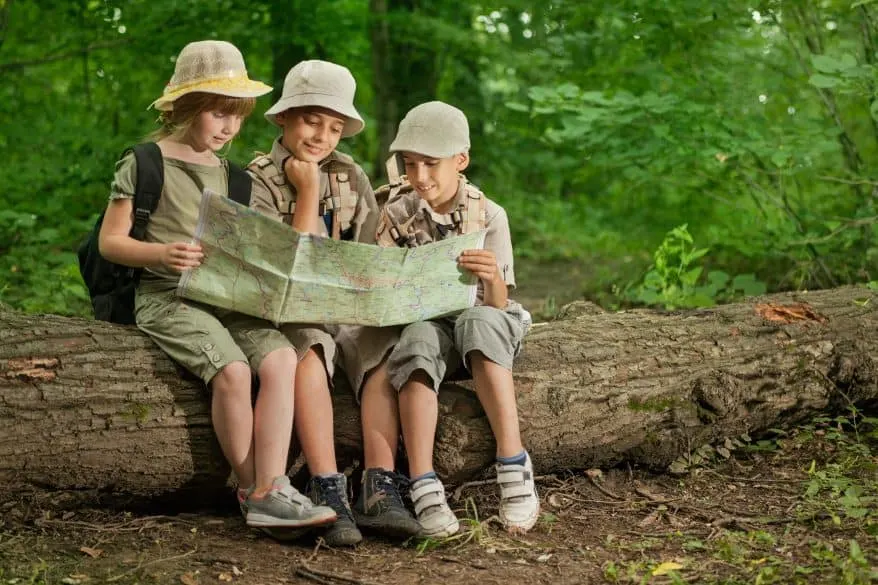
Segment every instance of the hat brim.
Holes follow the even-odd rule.
[[[270,93],[273,88],[259,81],[251,80],[247,80],[237,85],[219,88],[215,87],[194,85],[174,91],[167,92],[152,103],[149,107],[162,111],[170,111],[174,108],[172,103],[184,95],[197,92],[228,96],[238,98],[255,98]]]
[[[345,118],[345,125],[341,137],[349,137],[359,133],[364,127],[364,121],[358,112],[350,103],[331,95],[308,93],[282,98],[265,112],[265,118],[274,125],[281,127],[277,120],[276,115],[293,108],[306,107],[321,107],[334,111]]]
[[[431,144],[428,137],[421,137],[421,141],[408,141],[396,139],[390,145],[388,151],[392,154],[400,154],[405,152],[409,152],[431,158],[440,159],[451,157],[462,152],[469,149],[469,144],[462,150],[451,150],[447,147],[440,144]]]

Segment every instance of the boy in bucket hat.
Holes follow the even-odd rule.
[[[230,192],[230,163],[218,157],[216,153],[233,139],[255,104],[255,98],[269,92],[272,88],[248,77],[242,55],[234,45],[223,41],[207,40],[187,44],[178,56],[173,77],[153,106],[161,112],[162,127],[154,134],[155,143],[143,144],[161,160],[162,191],[154,209],[133,209],[138,179],[138,158],[129,150],[117,164],[108,204],[99,236],[100,253],[109,261],[143,270],[135,292],[134,311],[137,326],[173,359],[204,381],[211,392],[211,417],[220,445],[241,486],[237,494],[247,524],[273,533],[331,523],[337,518],[333,509],[317,505],[291,487],[285,472],[294,414],[293,393],[296,359],[292,344],[271,323],[181,298],[174,294],[180,273],[198,266],[204,257],[200,245],[191,243],[196,226],[203,187],[222,194]],[[251,368],[258,374],[261,383],[255,406],[251,406]],[[135,239],[132,226],[146,230]]]
[[[274,141],[270,153],[258,157],[247,167],[254,177],[253,208],[300,231],[345,240],[374,243],[378,209],[369,179],[361,167],[349,156],[335,150],[341,138],[352,136],[363,129],[364,123],[353,103],[357,85],[348,68],[327,61],[310,60],[298,63],[287,73],[281,98],[265,114],[266,118],[281,129],[281,135]],[[288,324],[280,327],[295,346],[299,357],[295,386],[297,433],[311,476],[307,491],[313,501],[333,507],[339,519],[323,536],[329,546],[357,544],[362,538],[352,516],[347,494],[347,478],[337,470],[333,436],[333,422],[330,389],[336,358],[335,329],[318,324]]]
[[[376,492],[389,489],[381,478],[393,474],[398,435],[401,426],[409,465],[411,498],[421,529],[420,536],[438,538],[450,536],[459,530],[459,522],[448,505],[444,488],[433,469],[433,452],[438,413],[438,393],[442,380],[464,366],[473,377],[475,390],[486,412],[497,446],[497,478],[500,494],[499,519],[510,532],[525,532],[534,526],[539,514],[539,501],[535,487],[531,460],[521,441],[511,367],[530,322],[530,315],[518,304],[508,298],[508,290],[515,286],[511,240],[506,212],[459,174],[469,165],[469,128],[463,111],[437,100],[413,108],[400,123],[388,164],[391,184],[390,197],[380,215],[377,238],[381,246],[414,246],[486,228],[485,249],[464,250],[457,261],[460,267],[475,274],[479,280],[477,305],[456,316],[409,324],[396,339],[391,328],[383,329],[381,335],[363,328],[340,344],[354,391],[362,386],[361,407],[365,457],[364,486],[353,510],[361,526],[386,513]],[[395,176],[398,158],[405,167],[406,177]]]

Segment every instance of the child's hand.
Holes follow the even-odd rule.
[[[296,188],[297,194],[317,194],[319,190],[319,175],[318,164],[315,162],[303,161],[291,156],[284,161],[284,172],[289,182]]]
[[[186,270],[198,267],[201,263],[204,256],[200,244],[191,244],[183,242],[175,242],[163,245],[160,258],[160,263],[166,268],[173,271],[182,273]]]
[[[487,285],[496,283],[500,276],[500,272],[497,263],[495,254],[491,250],[477,249],[463,250],[458,258],[458,264],[460,267],[470,271],[474,274]]]

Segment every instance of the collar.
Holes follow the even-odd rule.
[[[459,174],[459,178],[458,189],[454,199],[453,204],[449,212],[445,213],[438,213],[431,208],[428,203],[422,200],[420,207],[427,212],[434,223],[446,226],[454,226],[456,224],[451,214],[462,206],[465,203],[467,179],[463,174]]]

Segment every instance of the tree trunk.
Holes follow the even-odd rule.
[[[878,403],[877,295],[863,288],[849,288],[776,296],[707,310],[667,313],[639,311],[571,316],[534,327],[516,364],[515,376],[523,437],[539,472],[612,465],[625,460],[659,469],[701,445],[750,432],[791,425],[823,411],[845,412],[852,405],[873,413]],[[229,472],[210,428],[208,395],[199,382],[187,377],[136,328],[55,316],[33,316],[0,311],[0,481],[8,498],[23,490],[119,498],[150,500],[165,494],[182,503],[194,491],[200,503],[221,494]],[[465,384],[446,384],[441,394],[435,462],[438,473],[451,483],[471,478],[492,463],[494,452],[493,438],[478,402]],[[348,387],[339,380],[334,395],[336,438],[343,466],[360,454],[358,412]]]

